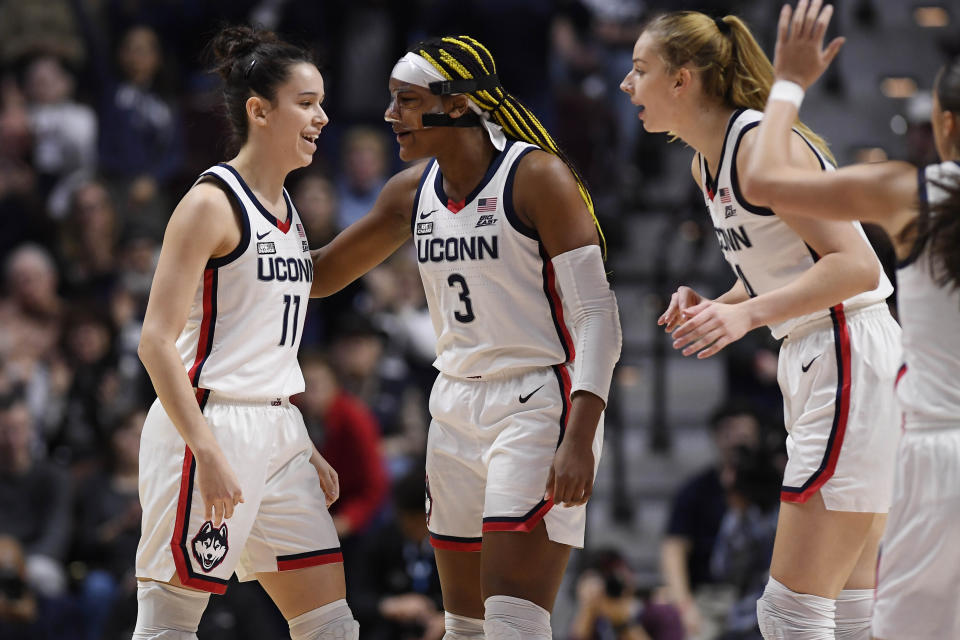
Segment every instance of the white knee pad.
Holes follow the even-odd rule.
[[[196,640],[196,633],[200,620],[209,600],[209,593],[151,581],[139,582],[137,594],[138,610],[136,625],[132,640]]]
[[[835,624],[836,624],[835,635],[836,640],[871,640],[871,620],[875,595],[875,589],[862,589],[860,590],[844,590],[840,592],[836,601]]]
[[[484,640],[484,620],[466,617],[455,614],[449,612],[445,612],[445,634],[442,640]]]
[[[550,621],[550,613],[541,607],[525,599],[499,595],[487,598],[485,602],[485,618],[483,628],[487,640],[552,640],[552,631]]]
[[[345,599],[340,599],[307,612],[288,621],[290,630],[291,640],[359,640],[359,625],[355,619]]]
[[[794,592],[771,577],[757,603],[757,614],[760,631],[765,640],[834,640],[835,617],[835,601],[828,598]]]

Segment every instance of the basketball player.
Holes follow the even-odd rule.
[[[767,325],[776,338],[783,338],[777,373],[784,400],[788,452],[770,580],[758,605],[759,626],[766,639],[864,638],[868,635],[878,543],[890,501],[898,422],[890,389],[900,354],[899,330],[883,301],[893,290],[858,223],[811,220],[764,206],[747,188],[747,171],[764,105],[773,79],[773,68],[744,23],[734,16],[714,19],[697,12],[677,12],[658,17],[645,27],[634,48],[634,66],[622,83],[648,132],[670,131],[695,149],[691,171],[702,192],[724,255],[736,274],[737,284],[713,301],[683,286],[659,320],[673,336],[673,346],[689,356],[710,357],[754,328]],[[833,171],[832,160],[823,141],[802,124],[798,123],[780,151],[808,170]]]
[[[139,351],[158,396],[145,421],[140,452],[140,493],[143,510],[143,531],[137,554],[138,614],[134,639],[193,639],[210,593],[223,593],[234,570],[241,580],[257,579],[287,619],[293,640],[358,639],[358,626],[344,598],[344,576],[338,539],[327,508],[338,495],[337,476],[311,444],[300,413],[287,398],[305,389],[296,356],[313,275],[305,233],[282,183],[289,171],[310,164],[318,135],[328,120],[322,108],[324,82],[308,53],[277,39],[273,34],[236,26],[222,31],[211,44],[223,79],[228,118],[241,148],[235,157],[206,171],[178,205],[168,224],[146,312]]]
[[[501,86],[491,53],[475,39],[463,36],[428,40],[413,47],[394,67],[389,82],[391,101],[384,116],[395,132],[403,161],[425,160],[391,178],[371,212],[316,253],[314,295],[325,295],[338,290],[386,258],[412,235],[437,340],[436,366],[440,371],[430,397],[431,421],[427,445],[428,523],[443,588],[447,639],[552,639],[550,612],[572,548],[583,546],[585,512],[602,444],[602,413],[622,343],[616,301],[607,283],[590,196],[580,178],[535,116]]]
[[[960,527],[960,368],[960,134],[960,58],[941,68],[934,83],[931,120],[937,149],[943,163],[918,170],[906,162],[892,162],[853,166],[830,173],[812,172],[792,164],[789,157],[779,151],[786,145],[804,90],[824,72],[840,46],[836,40],[823,50],[822,43],[830,12],[800,3],[792,16],[788,5],[781,12],[775,66],[776,83],[787,90],[773,91],[760,126],[749,170],[751,191],[760,202],[791,214],[836,220],[869,220],[885,227],[898,253],[899,315],[903,325],[903,359],[896,390],[903,413],[903,434],[899,447],[892,506],[883,540],[872,634],[882,640],[960,638],[960,554],[955,539]]]

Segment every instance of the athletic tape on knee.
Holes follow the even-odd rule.
[[[844,590],[840,592],[836,601],[835,622],[836,626],[835,633],[836,640],[871,640],[871,620],[875,593],[875,589],[861,589],[859,590]]]
[[[196,633],[201,618],[210,597],[209,593],[151,581],[138,583],[137,596],[137,606],[138,610],[134,636],[134,640],[176,640],[196,638]]]
[[[765,640],[834,640],[835,620],[835,600],[808,594],[796,593],[771,577],[757,603],[757,612],[759,628]]]
[[[359,640],[359,625],[353,617],[352,613],[345,599],[339,599],[293,618],[288,621],[290,630],[291,640]]]
[[[550,623],[550,613],[541,607],[525,599],[499,595],[487,598],[485,602],[485,617],[483,627],[487,640],[552,640],[552,631]]]
[[[442,640],[482,640],[485,638],[484,631],[484,620],[462,616],[445,611],[444,617],[445,623],[445,634]]]

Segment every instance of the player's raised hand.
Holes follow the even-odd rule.
[[[212,522],[214,527],[219,527],[223,520],[233,516],[235,506],[244,502],[239,482],[234,472],[222,452],[218,448],[205,453],[198,453],[196,457],[196,474],[197,486],[203,500],[205,517]]]
[[[658,319],[657,325],[665,325],[664,330],[669,333],[673,331],[684,319],[683,314],[689,308],[700,303],[705,300],[701,295],[689,287],[685,286],[680,286],[672,296],[668,308]]]
[[[799,0],[794,12],[788,3],[782,7],[778,24],[778,32],[774,60],[775,78],[794,82],[806,89],[824,72],[837,54],[845,39],[838,36],[824,48],[823,39],[833,13],[832,4],[822,7],[822,0]]]

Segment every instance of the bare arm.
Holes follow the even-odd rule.
[[[426,165],[422,163],[398,173],[387,182],[369,213],[340,233],[326,246],[311,251],[314,268],[314,279],[311,289],[311,297],[323,297],[335,293],[375,267],[397,250],[411,235],[410,223],[417,187]]]
[[[768,101],[742,185],[747,198],[783,214],[835,220],[861,220],[881,224],[897,246],[899,233],[916,215],[918,200],[917,169],[906,162],[892,162],[852,166],[833,172],[821,172],[799,164],[780,152],[791,137],[791,128],[798,115],[796,105],[784,100]],[[776,78],[799,83],[805,90],[818,78],[831,62],[843,41],[838,38],[823,49],[823,36],[832,13],[828,6],[818,16],[795,14],[791,26],[791,10],[786,5],[780,16],[775,58]],[[903,255],[909,247],[896,246],[899,255]]]
[[[535,228],[548,255],[552,258],[576,249],[599,243],[599,237],[592,218],[579,193],[577,184],[570,170],[561,159],[542,151],[532,151],[520,161],[514,185],[514,201],[521,220]],[[592,491],[593,477],[592,443],[605,403],[601,397],[587,391],[573,392],[571,400],[571,409],[563,441],[557,452],[548,483],[548,492],[555,500],[571,506],[586,503]]]
[[[242,501],[239,486],[201,412],[175,343],[188,318],[190,307],[209,258],[227,255],[240,242],[240,230],[231,205],[225,193],[213,185],[202,183],[191,189],[174,211],[166,230],[158,264],[153,281],[138,349],[138,353],[152,381],[158,397],[168,415],[197,460],[198,480],[208,516],[212,518],[215,507],[217,525],[222,517],[231,517],[235,503]]]

